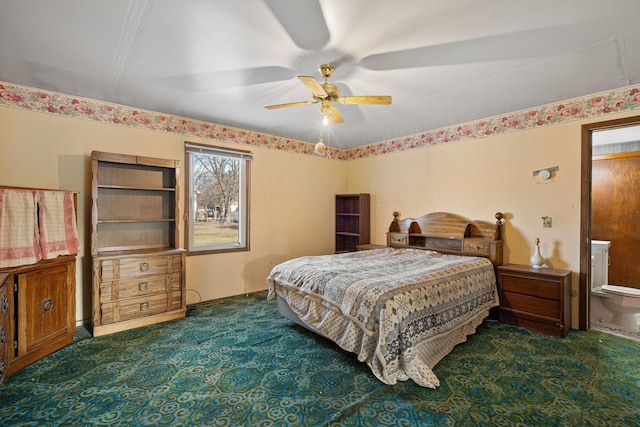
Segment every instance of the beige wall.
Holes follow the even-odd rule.
[[[551,267],[573,270],[572,327],[578,327],[578,298],[580,258],[581,128],[588,121],[574,121],[561,124],[478,139],[350,161],[347,168],[347,192],[372,192],[372,243],[386,244],[386,232],[391,221],[393,211],[400,211],[401,218],[418,217],[429,212],[443,211],[457,213],[472,219],[493,220],[496,212],[502,212],[506,215],[505,238],[505,263],[528,264],[534,249],[536,236],[541,239],[541,252]],[[542,183],[533,178],[532,171],[557,165],[559,169],[554,178]],[[638,115],[638,111],[588,120],[594,122]],[[552,217],[552,228],[542,228],[542,216]]]
[[[580,174],[581,126],[586,119],[478,139],[349,161],[333,161],[310,155],[253,147],[251,206],[251,251],[237,253],[191,256],[187,260],[187,299],[189,303],[264,289],[266,277],[273,266],[287,259],[303,255],[332,253],[334,243],[333,195],[346,192],[369,192],[372,198],[372,242],[384,244],[386,231],[396,209],[404,217],[416,217],[432,211],[450,211],[475,219],[491,220],[498,210],[506,215],[505,262],[526,264],[533,251],[535,238],[540,237],[542,253],[553,267],[573,270],[573,326],[577,327],[580,213]],[[90,176],[89,154],[94,150],[118,152],[183,160],[183,136],[106,124],[17,109],[0,107],[0,183],[6,185],[67,189],[79,192],[78,223],[82,247],[78,260],[77,319],[90,319],[91,286],[89,248]],[[558,174],[546,183],[539,183],[532,176],[532,171],[553,166],[560,167]],[[588,120],[594,122],[639,115],[634,111]],[[542,216],[552,216],[553,228],[542,228]],[[191,142],[216,143],[212,141],[189,137]]]
[[[329,253],[333,251],[334,240],[333,195],[345,192],[346,163],[342,161],[329,161],[325,158],[254,147],[240,146],[253,152],[251,186],[250,251],[215,255],[187,256],[187,302],[191,303],[254,291],[266,288],[265,280],[273,265],[297,256]],[[10,108],[0,107],[0,184],[7,185],[71,190],[79,192],[78,220],[81,248],[78,258],[77,279],[77,320],[89,321],[91,314],[90,225],[91,194],[90,175],[90,155],[93,150],[105,151],[184,160],[183,145],[185,138],[179,135],[131,128]],[[211,143],[221,146],[231,145],[189,137],[190,142]]]

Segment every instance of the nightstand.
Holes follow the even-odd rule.
[[[361,244],[356,246],[357,251],[363,251],[365,250],[380,249],[388,247],[384,245],[372,244]]]
[[[566,336],[570,328],[571,322],[571,271],[567,270],[546,268],[535,268],[523,265],[508,264],[497,267],[498,288],[500,301],[499,321],[562,337]]]

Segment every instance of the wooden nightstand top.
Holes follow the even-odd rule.
[[[514,272],[530,273],[542,275],[563,277],[568,274],[572,274],[570,270],[549,268],[535,268],[528,265],[510,264],[498,266],[499,270]]]

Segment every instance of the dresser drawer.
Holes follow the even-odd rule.
[[[123,279],[135,278],[144,276],[165,274],[168,273],[179,273],[181,270],[181,261],[182,257],[179,255],[170,255],[168,256],[142,257],[115,259],[105,259],[100,262],[99,280],[102,282]]]
[[[100,302],[106,302],[158,293],[164,292],[168,289],[168,285],[173,281],[177,281],[179,287],[180,282],[180,275],[176,273],[172,274],[164,275],[147,276],[136,279],[132,279],[100,283]]]
[[[136,298],[106,303],[101,304],[101,311],[103,324],[128,320],[160,313],[167,311],[167,293],[162,293]]]
[[[463,252],[471,254],[475,254],[485,256],[489,256],[491,252],[491,242],[482,240],[473,240],[465,239],[463,242]]]

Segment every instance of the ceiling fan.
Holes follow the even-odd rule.
[[[339,111],[336,106],[332,105],[332,102],[337,102],[343,104],[380,104],[387,105],[391,104],[392,100],[391,96],[340,96],[340,91],[337,86],[328,82],[335,68],[332,64],[324,64],[319,67],[320,73],[324,79],[324,83],[319,83],[314,77],[306,76],[297,76],[300,81],[308,88],[310,89],[313,95],[313,100],[293,102],[289,103],[266,106],[267,109],[276,109],[317,103],[321,103],[321,107],[319,113],[326,117],[333,124],[340,123],[344,121]]]

